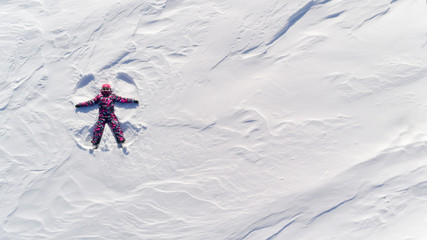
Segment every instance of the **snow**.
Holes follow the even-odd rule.
[[[128,0],[89,1],[17,0],[1,1],[0,44],[0,70],[3,74],[0,89],[0,239],[240,239],[425,239],[427,219],[423,214],[427,209],[427,96],[427,3],[421,0],[337,1],[326,0],[282,1]],[[140,104],[118,104],[115,109],[128,143],[128,149],[119,148],[107,126],[98,150],[86,150],[97,115],[97,107],[75,109],[74,104],[94,98],[103,83],[110,83],[117,95],[138,99]]]

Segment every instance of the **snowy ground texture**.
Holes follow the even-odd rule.
[[[427,239],[427,8],[426,0],[270,0],[266,1],[246,0],[94,0],[90,1],[26,0],[2,0],[0,4],[0,70],[2,77],[0,84],[0,240],[47,239],[151,239],[155,240],[284,239],[328,240],[333,239],[411,240]],[[103,83],[110,83],[117,95],[141,100],[139,105],[117,105],[116,111],[129,145],[127,149],[119,149],[110,130],[107,126],[99,149],[92,152],[85,149],[97,118],[97,107],[75,110],[74,104],[94,98]]]

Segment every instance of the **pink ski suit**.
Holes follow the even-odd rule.
[[[123,135],[123,131],[121,130],[119,122],[114,112],[114,106],[115,102],[126,103],[138,103],[138,101],[130,98],[124,98],[111,93],[106,94],[104,93],[98,95],[91,100],[77,104],[76,107],[83,107],[90,106],[95,104],[99,104],[99,117],[94,129],[93,135],[92,144],[97,145],[100,141],[103,134],[104,129],[106,122],[110,126],[116,138],[117,142],[122,143],[126,140]]]

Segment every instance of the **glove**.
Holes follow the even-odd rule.
[[[75,107],[77,108],[82,107],[78,104],[76,104]]]
[[[134,103],[138,104],[140,102],[137,100],[133,100]]]

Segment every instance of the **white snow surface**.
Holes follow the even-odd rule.
[[[427,5],[425,0],[269,0],[265,1],[247,0],[94,0],[90,1],[24,0],[2,0],[0,4],[0,70],[2,77],[0,84],[0,240],[47,239],[186,239],[191,240],[248,239],[343,239],[402,240],[427,239]],[[96,106],[76,110],[74,105],[94,98],[103,83],[109,83],[117,95],[138,99],[140,104],[116,104],[116,111],[128,143],[128,149],[118,148],[111,130],[106,127],[99,149],[90,152],[86,148],[98,114]]]

